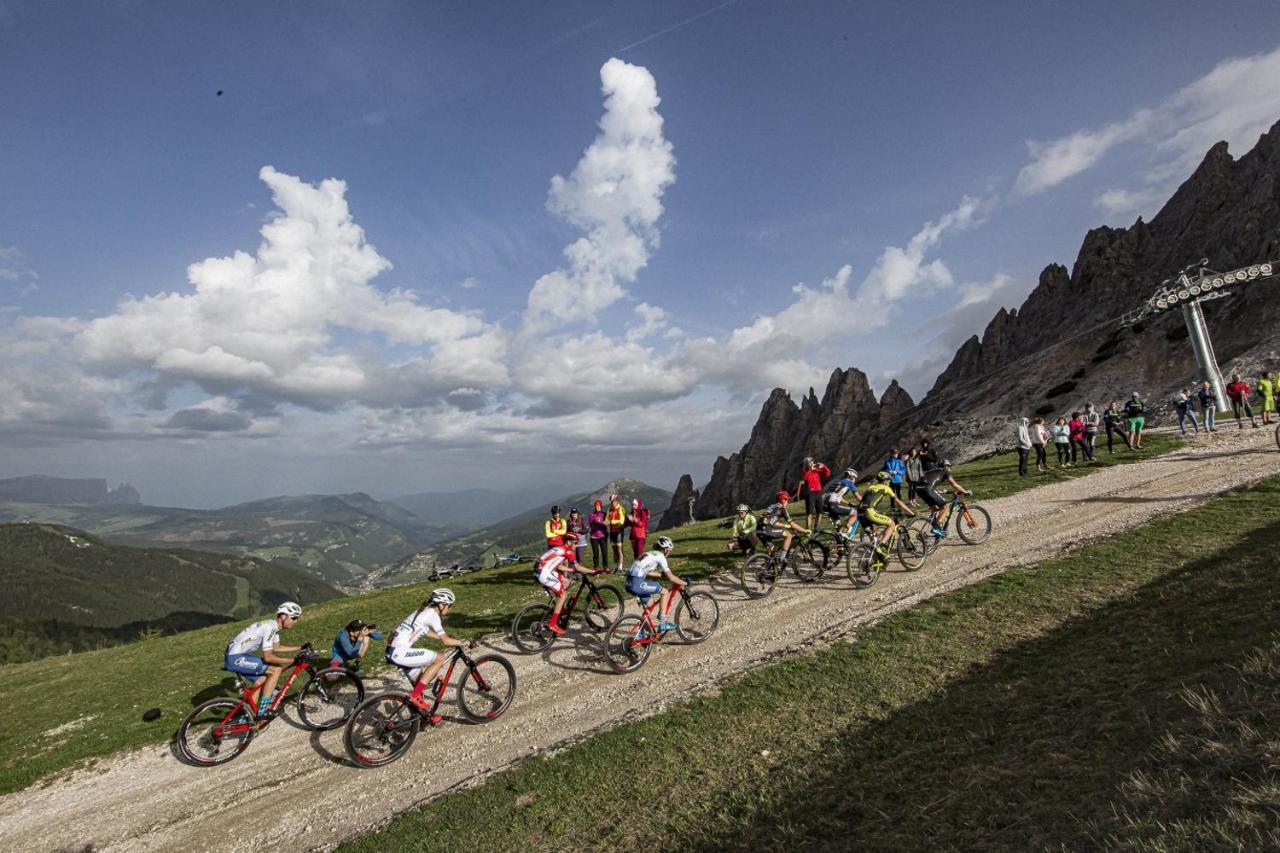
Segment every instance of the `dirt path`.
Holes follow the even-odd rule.
[[[995,522],[995,532],[986,546],[945,545],[918,573],[891,572],[869,591],[856,592],[842,575],[806,587],[787,580],[767,599],[749,602],[734,585],[715,583],[723,611],[719,631],[699,648],[658,647],[642,671],[625,677],[608,674],[593,642],[564,643],[543,656],[510,655],[518,670],[519,692],[506,716],[487,727],[450,723],[422,734],[407,757],[387,768],[365,771],[346,765],[339,732],[308,734],[280,721],[228,766],[205,770],[183,766],[161,745],[114,757],[45,788],[36,787],[0,798],[0,849],[243,850],[283,847],[325,848],[384,823],[395,814],[540,751],[551,749],[654,707],[654,697],[677,700],[773,657],[822,643],[921,600],[1028,562],[1044,559],[1208,499],[1230,489],[1280,472],[1280,458],[1269,430],[1224,431],[1213,443],[1141,463],[1102,469],[1084,478],[1043,486],[1008,498],[984,502]]]

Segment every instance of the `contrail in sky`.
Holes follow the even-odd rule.
[[[737,2],[737,0],[727,0],[718,5],[691,17],[670,26],[628,45],[613,51],[615,55],[649,42],[659,37],[684,27],[689,24],[720,10]]]

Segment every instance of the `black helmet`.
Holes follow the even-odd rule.
[[[558,505],[553,505],[550,510],[551,514],[557,514],[561,511]]]

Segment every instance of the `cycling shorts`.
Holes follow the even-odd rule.
[[[437,656],[436,652],[429,649],[414,647],[406,647],[402,648],[388,647],[385,658],[387,662],[401,668],[411,681],[416,681],[424,668],[434,662]]]
[[[224,670],[244,676],[252,680],[268,673],[269,666],[263,659],[255,655],[245,654],[226,654],[224,661]]]
[[[757,537],[766,541],[783,538],[787,530],[779,526],[766,526],[768,525],[757,528]]]
[[[805,501],[806,515],[814,515],[821,511],[823,494],[819,492],[811,490],[806,492]]]
[[[931,488],[926,487],[923,491],[919,492],[922,498],[933,508],[938,509],[944,507],[948,503],[947,499]]]
[[[647,578],[642,578],[628,577],[625,587],[627,592],[641,598],[643,604],[647,604],[650,596],[657,595],[662,592],[662,587],[660,583],[655,580]]]
[[[875,509],[865,508],[861,510],[864,521],[868,524],[887,527],[893,523],[891,519]]]
[[[853,507],[845,504],[840,504],[828,503],[824,509],[828,516],[833,520],[838,520],[842,518],[846,518],[853,513]]]
[[[566,575],[555,568],[548,570],[543,570],[539,575],[538,580],[541,585],[554,595],[559,595],[567,589],[570,581]]]
[[[619,529],[615,530],[610,530],[608,537],[610,542],[620,544],[623,542],[624,536],[624,529]]]

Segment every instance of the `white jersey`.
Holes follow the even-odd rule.
[[[665,555],[656,550],[647,552],[638,560],[633,563],[628,572],[629,576],[633,578],[644,578],[654,574],[669,571],[669,567]]]
[[[537,566],[537,573],[539,581],[544,585],[555,582],[557,578],[557,572],[569,562],[569,557],[572,552],[566,547],[557,546],[550,549],[540,557]]]
[[[279,628],[277,620],[273,618],[255,623],[239,632],[227,647],[226,654],[231,655],[245,654],[259,650],[270,651],[274,648],[279,638]]]
[[[396,630],[392,648],[402,649],[411,646],[422,636],[429,631],[433,632],[438,635],[444,635],[440,614],[436,608],[429,606],[406,617],[400,624]]]

